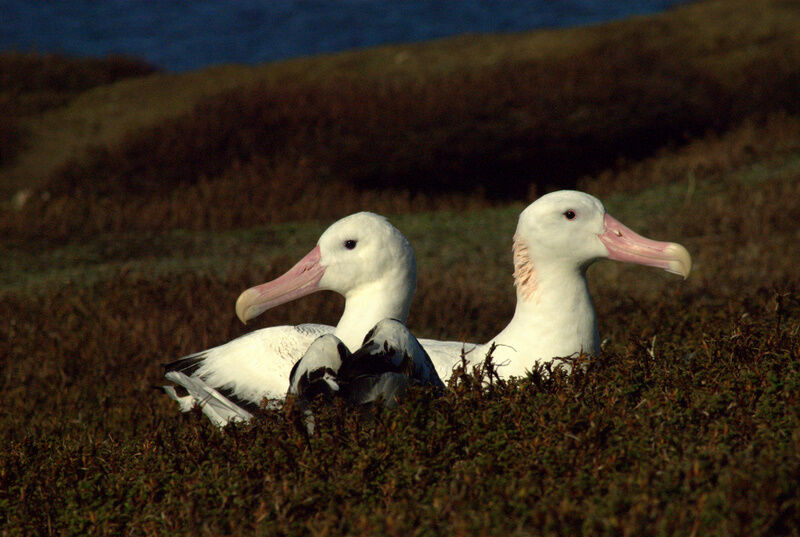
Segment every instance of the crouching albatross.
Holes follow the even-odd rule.
[[[676,243],[653,241],[632,231],[607,213],[601,202],[591,195],[576,191],[559,191],[542,196],[520,214],[512,248],[517,303],[511,322],[498,334],[483,346],[456,341],[419,340],[441,379],[447,380],[466,350],[468,364],[481,362],[490,348],[495,345],[493,356],[500,377],[520,376],[536,364],[553,358],[595,353],[600,349],[596,318],[586,279],[586,271],[596,260],[609,259],[659,268],[686,277],[691,269],[691,257],[684,247]],[[405,321],[415,285],[403,282],[415,282],[413,251],[404,239],[412,263],[391,266],[409,255],[384,256],[382,263],[365,263],[358,269],[372,274],[387,272],[378,285],[355,286],[362,278],[351,276],[331,277],[326,288],[338,291],[346,297],[345,311],[336,330],[318,325],[270,328],[255,332],[224,345],[168,364],[167,377],[185,388],[190,395],[171,394],[186,411],[198,403],[215,423],[223,426],[229,419],[249,419],[249,414],[223,397],[221,403],[217,399],[219,388],[236,400],[257,404],[264,398],[278,398],[285,393],[291,367],[319,335],[334,332],[351,351],[357,348],[359,338],[377,321],[389,317]],[[321,279],[310,285],[279,284],[283,279],[292,282],[311,271],[319,261],[307,262],[313,251],[286,275],[270,283],[245,291],[237,302],[237,313],[244,322],[268,308],[302,296],[320,288]],[[223,419],[213,417],[204,405],[207,400],[222,405]],[[291,352],[283,351],[279,359],[274,356],[285,338],[292,341]],[[292,290],[279,292],[274,300],[270,288],[286,285]],[[382,314],[402,302],[402,315]],[[372,299],[381,298],[382,309],[369,306]],[[259,332],[271,336],[262,342]],[[347,235],[336,234],[339,243]],[[229,404],[239,410],[226,409]]]
[[[269,327],[252,332],[219,346],[190,355],[165,365],[167,378],[178,386],[163,386],[166,394],[177,401],[184,413],[198,405],[214,424],[222,426],[233,420],[243,421],[252,417],[243,407],[261,404],[264,399],[283,399],[288,391],[291,368],[304,354],[314,340],[321,335],[333,334],[353,351],[359,348],[367,332],[383,319],[393,318],[405,323],[416,286],[416,263],[413,249],[405,237],[383,217],[369,212],[361,212],[336,221],[322,234],[316,246],[288,272],[274,280],[244,291],[236,301],[236,314],[245,323],[266,310],[320,290],[335,291],[345,297],[345,308],[336,327],[317,324]]]
[[[372,403],[379,403],[388,408],[396,406],[409,386],[428,386],[440,393],[444,386],[429,357],[416,338],[403,323],[395,319],[383,319],[367,334],[361,347],[353,354],[334,334],[326,334],[316,339],[291,371],[288,396],[295,396],[299,407],[303,411],[306,430],[313,434],[315,422],[310,405],[312,400],[319,397],[328,402],[340,398],[354,407]]]

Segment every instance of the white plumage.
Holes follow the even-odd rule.
[[[316,247],[284,275],[270,282],[247,290],[237,299],[236,312],[244,323],[267,309],[319,290],[332,290],[345,296],[345,308],[337,327],[315,324],[272,327],[258,330],[219,346],[188,356],[166,365],[168,378],[188,391],[170,389],[165,392],[178,402],[184,411],[196,404],[214,421],[207,409],[209,399],[201,399],[192,395],[199,383],[241,404],[259,405],[264,399],[281,399],[286,395],[291,368],[303,355],[314,340],[321,335],[332,333],[353,350],[359,347],[365,335],[378,321],[388,317],[406,321],[416,285],[416,263],[413,249],[403,235],[383,217],[372,213],[362,212],[344,218],[331,225],[321,236]]]
[[[586,271],[591,264],[602,259],[610,259],[656,267],[687,277],[691,268],[691,257],[684,247],[675,243],[653,241],[640,236],[607,214],[601,202],[591,195],[576,191],[559,191],[544,195],[521,212],[513,242],[514,281],[517,299],[515,313],[507,326],[487,343],[479,345],[450,341],[420,339],[443,380],[449,378],[453,367],[459,362],[463,348],[468,351],[468,363],[482,363],[491,344],[497,345],[492,357],[501,377],[520,376],[537,363],[557,357],[575,356],[581,353],[594,354],[600,349],[595,314],[586,279]]]

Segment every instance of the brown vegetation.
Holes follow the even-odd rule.
[[[24,212],[7,216],[0,225],[10,232],[52,237],[128,228],[159,230],[175,226],[210,229],[341,215],[360,205],[383,212],[398,211],[397,191],[401,200],[428,200],[422,207],[458,207],[471,203],[525,198],[530,192],[575,185],[582,175],[594,174],[628,160],[638,160],[666,146],[683,144],[693,137],[725,130],[746,121],[759,122],[775,114],[798,112],[797,89],[800,85],[800,48],[779,29],[752,28],[760,35],[755,52],[747,56],[735,42],[683,42],[658,35],[658,24],[621,25],[596,44],[564,57],[509,61],[472,70],[445,71],[418,79],[398,76],[376,79],[345,72],[311,81],[275,81],[206,98],[190,112],[131,133],[116,145],[99,147],[67,163],[50,176]],[[240,185],[221,210],[216,197],[231,191],[230,182]],[[309,200],[304,210],[264,211],[266,207],[297,207]],[[729,63],[722,67],[714,62],[723,55]],[[688,56],[705,47],[704,57]],[[678,23],[665,17],[665,29]],[[743,44],[755,37],[741,36]]]
[[[616,169],[608,169],[595,176],[588,176],[579,181],[579,185],[600,195],[606,195],[618,191],[634,192],[660,185],[683,184],[690,188],[690,183],[711,179],[717,179],[732,171],[759,163],[768,165],[776,160],[791,159],[800,151],[800,119],[794,115],[777,114],[769,117],[764,121],[747,120],[739,127],[718,135],[712,135],[692,140],[678,152],[665,148],[657,155],[639,161],[622,164]]]
[[[139,60],[116,56],[104,58],[75,58],[54,54],[43,55],[34,53],[2,52],[0,56],[0,108],[3,112],[0,118],[0,167],[8,165],[21,148],[24,141],[17,121],[21,118],[64,105],[72,98],[85,90],[127,78],[141,76],[155,72],[155,68]]]
[[[126,78],[142,76],[156,72],[156,68],[140,60],[119,56],[111,56],[104,58],[77,58],[54,54],[44,54],[9,52],[2,52],[0,56],[0,98],[5,109],[17,116],[30,114],[63,105],[70,97],[93,87],[112,83]]]
[[[254,266],[232,272],[224,279],[188,274],[164,279],[126,273],[90,287],[76,284],[32,298],[7,292],[0,303],[2,339],[11,344],[3,359],[4,421],[0,430],[0,520],[13,533],[100,535],[128,532],[152,534],[391,534],[436,534],[443,528],[462,534],[619,534],[792,535],[800,531],[798,432],[800,282],[796,272],[798,252],[779,248],[794,238],[800,209],[797,177],[771,176],[756,190],[727,173],[725,189],[699,192],[682,207],[668,206],[646,220],[670,237],[685,236],[696,257],[697,273],[686,283],[646,277],[645,271],[595,287],[602,334],[610,339],[602,356],[571,377],[531,375],[528,379],[482,391],[467,380],[440,401],[421,393],[394,411],[367,422],[343,408],[333,408],[318,417],[318,435],[308,439],[280,412],[265,412],[251,425],[218,434],[200,414],[180,415],[174,405],[151,388],[162,381],[158,363],[229,339],[247,330],[219,309],[253,281]],[[419,334],[484,339],[497,330],[512,312],[507,292],[498,292],[465,271],[480,270],[480,258],[463,267],[425,267],[410,324]],[[335,319],[341,303],[319,295],[266,315],[265,324]]]

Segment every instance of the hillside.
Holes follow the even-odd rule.
[[[367,202],[374,202],[364,189],[389,188],[436,196],[453,192],[497,199],[518,199],[527,195],[531,183],[541,187],[574,184],[581,175],[601,171],[624,159],[638,159],[668,144],[684,144],[690,137],[729,128],[747,118],[797,108],[796,90],[800,69],[800,16],[791,3],[775,1],[758,3],[728,0],[698,3],[658,15],[579,29],[498,36],[473,36],[290,61],[259,67],[225,66],[179,75],[157,73],[102,85],[72,97],[66,105],[19,118],[26,149],[0,171],[0,187],[9,197],[20,188],[42,186],[55,195],[149,197],[117,223],[91,221],[103,215],[92,214],[74,227],[171,226],[161,220],[214,227],[233,225],[216,213],[182,215],[167,207],[175,197],[210,206],[209,200],[230,190],[229,182],[243,183],[257,202],[276,201],[281,189],[290,204],[306,202],[294,184],[312,182],[323,196],[355,186]],[[91,204],[66,204],[76,213],[95,213]],[[269,213],[246,223],[269,223],[280,217]],[[254,206],[241,202],[240,213],[253,214]],[[143,211],[154,213],[145,223],[135,217]],[[330,217],[331,209],[318,208],[316,217]]]

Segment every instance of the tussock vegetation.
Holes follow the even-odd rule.
[[[800,204],[797,152],[766,152],[766,146],[783,147],[765,133],[787,133],[785,117],[753,137],[748,127],[720,139],[714,137],[640,165],[652,170],[675,170],[700,147],[739,147],[730,140],[757,138],[763,151],[757,163],[730,159],[687,191],[688,181],[654,181],[663,186],[616,191],[607,197],[609,210],[644,233],[685,241],[695,257],[696,273],[683,284],[646,270],[610,264],[591,270],[605,347],[600,358],[583,360],[574,376],[532,374],[525,379],[479,391],[476,378],[464,375],[446,396],[435,400],[423,391],[391,413],[364,414],[337,407],[321,412],[317,435],[307,439],[284,411],[264,411],[253,424],[217,433],[200,414],[183,415],[151,386],[161,383],[160,362],[233,338],[247,330],[226,314],[239,290],[283,271],[294,260],[279,256],[266,268],[246,264],[222,277],[190,273],[159,277],[143,271],[116,273],[93,285],[42,288],[34,295],[9,290],[0,298],[1,333],[10,350],[2,356],[4,403],[0,460],[0,517],[11,534],[115,535],[126,532],[150,534],[407,534],[612,535],[624,534],[798,535],[800,524],[796,491],[800,481],[798,402],[800,383],[800,284],[796,243]],[[450,235],[433,227],[419,246],[421,277],[410,325],[419,335],[482,340],[497,332],[512,313],[510,275],[486,271],[482,258],[467,255],[459,265],[438,262],[430,245]],[[342,302],[318,295],[266,315],[263,324],[335,319]],[[616,174],[593,178],[595,188],[616,184]],[[502,287],[486,280],[506,278]],[[451,226],[465,225],[454,214]]]
[[[709,285],[686,291],[663,290],[656,298],[606,312],[603,323],[618,326],[608,351],[571,377],[539,375],[480,392],[468,376],[450,393],[437,401],[422,392],[393,412],[380,413],[372,420],[337,407],[318,418],[318,435],[308,439],[280,412],[264,412],[254,424],[218,434],[198,415],[181,416],[150,387],[159,380],[158,361],[239,333],[213,306],[226,298],[227,287],[246,283],[236,278],[224,283],[201,278],[143,281],[124,277],[92,288],[68,288],[34,302],[6,297],[0,305],[9,322],[1,328],[13,347],[5,368],[5,414],[0,472],[4,524],[14,532],[95,535],[127,532],[157,534],[435,534],[444,527],[457,534],[686,534],[792,535],[799,531],[796,489],[800,476],[798,402],[800,383],[800,310],[797,282],[750,289],[739,295],[722,295]],[[483,297],[475,322],[496,325],[494,297]],[[434,289],[427,289],[417,315],[423,319],[442,304]],[[625,304],[628,299],[606,289],[598,299],[600,304]],[[296,319],[313,313],[301,304]],[[323,306],[323,317],[334,313]]]
[[[0,56],[0,99],[13,115],[28,115],[65,104],[70,97],[91,88],[112,83],[127,78],[142,76],[156,72],[156,68],[140,60],[121,56],[111,56],[104,58],[77,58],[54,54],[41,55],[33,53],[3,52]]]
[[[733,100],[698,73],[687,72],[664,55],[610,46],[551,64],[547,62],[509,66],[433,80],[424,85],[337,80],[321,85],[306,85],[238,91],[210,99],[185,116],[132,136],[118,148],[97,150],[85,164],[74,163],[61,170],[45,188],[57,195],[123,195],[164,192],[222,173],[231,163],[249,161],[260,155],[267,164],[307,160],[315,172],[312,181],[340,181],[359,187],[400,188],[428,192],[467,191],[491,187],[487,194],[502,198],[525,196],[534,168],[542,184],[573,182],[577,173],[603,168],[619,156],[639,156],[683,136],[719,126],[732,119],[729,101]],[[795,102],[787,92],[781,103]],[[582,159],[573,158],[580,149]]]
[[[9,162],[16,154],[19,150],[21,143],[21,137],[19,127],[12,121],[10,117],[3,115],[0,119],[0,165]]]
[[[795,160],[800,149],[800,122],[797,117],[779,114],[770,116],[764,121],[747,120],[740,126],[721,135],[713,135],[692,140],[678,152],[665,148],[658,155],[635,162],[629,162],[613,170],[606,170],[596,176],[588,176],[579,181],[579,185],[600,195],[607,195],[617,191],[637,192],[652,187],[679,183],[686,185],[689,190],[699,181],[724,177],[734,171],[751,167],[768,168],[787,160]]]

